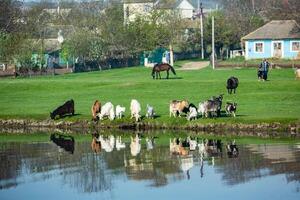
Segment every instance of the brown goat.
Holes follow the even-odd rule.
[[[101,112],[101,102],[97,100],[96,100],[92,106],[91,109],[92,114],[92,118],[93,120],[97,120],[97,114]]]
[[[180,115],[184,109],[189,107],[189,102],[186,100],[172,100],[170,103],[169,112],[170,110],[170,117],[171,117],[173,113],[174,118],[175,117],[177,116],[177,112],[179,113],[179,117]]]

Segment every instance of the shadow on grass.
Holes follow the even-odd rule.
[[[81,114],[77,114],[71,115],[73,114],[67,114],[69,115],[65,115],[61,117],[56,117],[55,120],[60,119],[69,118],[77,116],[81,116]]]

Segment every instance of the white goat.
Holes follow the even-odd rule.
[[[125,112],[126,108],[124,107],[119,106],[121,105],[117,105],[116,108],[116,117],[119,119],[121,119]]]
[[[101,109],[101,112],[99,113],[98,114],[99,119],[101,120],[105,117],[107,117],[111,120],[114,120],[115,117],[114,108],[113,104],[110,102],[108,102],[104,104]]]
[[[139,102],[135,99],[132,99],[131,102],[130,106],[131,116],[131,120],[134,116],[136,120],[137,123],[139,121],[141,116],[140,115],[141,110],[141,106]]]
[[[189,113],[187,117],[187,118],[189,121],[195,119],[197,119],[198,113],[195,107],[190,107],[189,109]]]
[[[153,119],[155,114],[154,109],[153,107],[147,104],[147,108],[146,117],[148,118],[152,118]]]
[[[205,112],[205,103],[206,102],[202,103],[200,101],[198,109],[198,113],[201,113],[202,117],[203,118],[204,118]]]

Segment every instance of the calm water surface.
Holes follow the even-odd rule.
[[[300,145],[238,145],[239,153],[238,157],[228,157],[224,144],[221,152],[207,151],[200,153],[198,149],[194,151],[190,151],[188,155],[183,156],[171,154],[169,145],[154,145],[153,149],[147,149],[146,144],[142,142],[140,152],[135,152],[136,156],[132,156],[134,147],[127,143],[125,148],[119,150],[105,148],[92,150],[90,141],[76,142],[73,147],[64,149],[52,142],[44,142],[34,143],[16,142],[0,143],[0,200],[13,199],[103,199],[215,199],[300,199]]]

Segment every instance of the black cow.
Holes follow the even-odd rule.
[[[57,108],[52,112],[50,112],[50,115],[51,119],[55,119],[55,118],[58,114],[60,118],[65,115],[67,114],[71,114],[74,115],[75,110],[74,109],[74,102],[72,98],[71,100],[70,100],[66,102],[62,105]]]
[[[238,87],[239,82],[238,78],[231,76],[233,77],[230,77],[227,81],[227,86],[228,94],[232,94],[232,90],[235,94],[236,91],[237,86]]]

